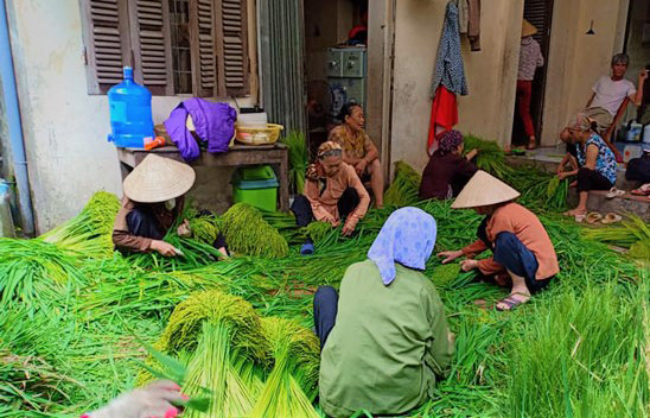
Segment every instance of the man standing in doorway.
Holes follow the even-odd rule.
[[[642,104],[644,83],[648,76],[648,72],[644,70],[639,74],[638,83],[638,91],[633,83],[625,78],[629,62],[629,56],[623,53],[614,55],[611,64],[612,71],[611,76],[602,76],[592,88],[592,94],[585,109],[581,111],[598,124],[598,130],[607,144],[612,150],[620,161],[621,154],[612,143],[611,139],[612,133],[622,117],[629,101],[638,107]],[[569,138],[569,133],[566,128],[561,132],[561,138]]]

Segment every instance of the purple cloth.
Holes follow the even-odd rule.
[[[182,157],[189,162],[199,157],[200,149],[193,135],[186,127],[187,116],[190,115],[194,124],[197,136],[201,140],[207,142],[207,151],[215,153],[226,152],[230,141],[234,134],[234,126],[237,116],[236,110],[226,103],[216,103],[197,98],[193,98],[184,101],[175,108],[164,123],[166,129],[173,142],[177,146]]]
[[[384,285],[388,286],[392,283],[396,275],[395,263],[399,263],[404,266],[413,269],[424,270],[427,262],[433,251],[437,236],[437,227],[435,219],[430,215],[420,209],[412,207],[404,207],[393,212],[386,221],[372,245],[368,253],[368,258],[376,264],[380,272]]]

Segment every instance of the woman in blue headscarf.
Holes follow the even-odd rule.
[[[436,381],[448,375],[453,351],[453,336],[448,329],[443,305],[431,280],[422,273],[435,245],[437,229],[434,218],[420,209],[408,207],[393,212],[384,225],[368,253],[368,260],[351,265],[346,272],[340,286],[340,297],[329,285],[319,288],[314,299],[314,323],[321,342],[320,391],[320,404],[329,417],[347,417],[362,409],[374,415],[401,415],[421,405],[432,394]]]

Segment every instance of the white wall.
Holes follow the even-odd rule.
[[[110,128],[107,96],[88,96],[84,63],[82,57],[82,30],[79,6],[79,0],[7,0],[8,13],[29,171],[38,231],[44,232],[76,214],[95,191],[104,190],[121,195],[121,183],[115,147],[106,140]],[[176,97],[153,97],[154,123],[161,123],[182,98]],[[254,30],[249,32],[253,60],[256,55],[255,50]],[[239,105],[250,105],[253,100],[239,100]],[[250,0],[249,11],[254,16],[255,10]]]
[[[423,168],[427,161],[426,146],[432,101],[430,93],[435,63],[442,30],[447,0],[399,0],[397,4],[395,30],[395,48],[393,108],[391,138],[391,161],[404,160],[417,169]],[[481,52],[471,52],[468,41],[462,36],[462,52],[470,95],[459,98],[459,124],[456,128],[465,133],[472,133],[497,142],[503,145],[510,142],[514,105],[521,27],[521,18],[523,14],[523,0],[494,0],[482,3]]]

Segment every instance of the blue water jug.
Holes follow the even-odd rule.
[[[129,148],[144,148],[145,139],[152,139],[154,135],[154,129],[151,104],[152,98],[151,92],[146,88],[134,82],[133,77],[133,69],[129,67],[123,67],[124,81],[112,87],[108,93],[112,133],[108,135],[108,140],[118,147]]]

